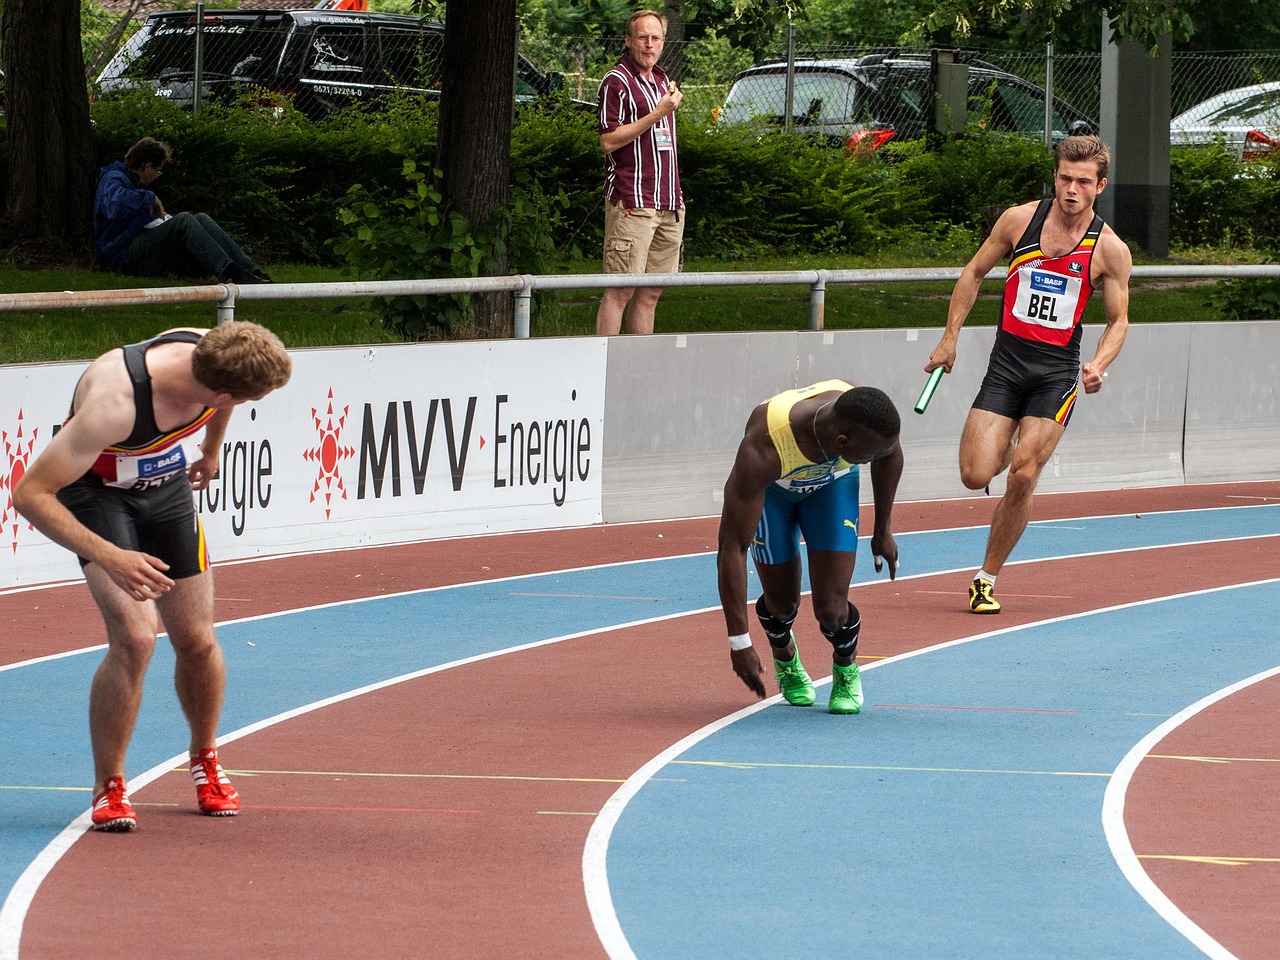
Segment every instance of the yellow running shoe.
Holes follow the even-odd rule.
[[[975,579],[969,587],[969,603],[971,611],[978,614],[999,614],[1001,610],[1001,604],[993,597],[993,583],[980,579]]]

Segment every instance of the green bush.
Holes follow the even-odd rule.
[[[1048,194],[1052,163],[1040,144],[972,126],[966,138],[928,150],[922,142],[887,145],[871,156],[857,156],[775,131],[723,128],[680,115],[680,169],[688,206],[686,244],[690,255],[731,260],[749,256],[849,254],[866,255],[903,242],[966,246],[990,224],[998,208]],[[354,110],[317,123],[251,95],[238,107],[207,105],[195,116],[145,92],[93,104],[95,150],[100,166],[120,158],[139,137],[150,134],[173,144],[177,158],[159,187],[171,210],[204,210],[221,222],[260,261],[338,265],[339,208],[352,209],[347,190],[358,183],[382,204],[411,192],[402,174],[405,158],[427,171],[434,165],[438,104],[419,98],[392,99],[378,112]],[[599,261],[603,223],[603,163],[593,114],[563,97],[516,111],[511,172],[518,202],[509,212],[511,244],[524,244],[523,262],[537,262],[531,251],[551,247],[558,262],[580,257]],[[1171,243],[1174,248],[1250,245],[1269,251],[1280,245],[1278,163],[1239,163],[1222,149],[1177,149],[1172,157]]]
[[[1223,146],[1179,147],[1171,151],[1170,231],[1182,246],[1252,246],[1268,249],[1280,248],[1280,220],[1274,213],[1280,203],[1280,160],[1241,162]]]
[[[564,202],[563,195],[549,196],[537,182],[516,184],[509,207],[498,211],[489,223],[476,225],[445,203],[438,185],[441,172],[424,173],[412,158],[402,160],[402,188],[373,190],[359,183],[352,186],[337,213],[342,232],[331,242],[335,252],[345,260],[349,272],[360,280],[400,280],[494,275],[504,257],[513,273],[549,273],[554,251],[553,234],[559,225]],[[377,297],[371,303],[384,324],[405,340],[420,340],[448,337],[470,328],[470,294]]]
[[[865,252],[897,228],[884,215],[882,203],[888,172],[879,164],[856,162],[848,154],[819,145],[800,136],[778,132],[758,133],[752,129],[729,127],[706,130],[690,125],[680,127],[680,169],[688,216],[684,242],[690,254],[728,259],[771,253]]]

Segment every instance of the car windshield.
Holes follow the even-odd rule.
[[[846,75],[830,72],[796,72],[794,76],[793,117],[795,122],[805,124],[848,121],[854,115],[857,102],[855,82]],[[781,122],[785,117],[786,76],[784,72],[753,74],[741,77],[736,81],[727,98],[721,118],[726,122],[745,123],[758,118],[766,118]]]
[[[101,79],[155,80],[194,72],[196,27],[194,17],[169,17],[158,21],[151,28],[139,31],[109,64]],[[203,26],[204,69],[207,75],[254,75],[258,63],[274,65],[280,54],[285,34],[276,29],[252,29],[252,22],[244,19],[207,18]]]

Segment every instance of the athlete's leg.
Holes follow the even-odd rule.
[[[1019,440],[1010,465],[1006,489],[997,506],[992,519],[983,568],[991,577],[997,575],[1025,530],[1031,514],[1033,496],[1042,470],[1056,448],[1065,430],[1064,426],[1051,419],[1038,417],[1024,417],[1019,426]]]
[[[849,589],[856,561],[856,553],[843,551],[831,551],[809,550],[808,555],[811,596],[814,613],[820,627],[825,632],[834,632],[846,624],[848,616]]]
[[[972,407],[963,430],[959,450],[959,464],[962,483],[969,489],[980,490],[988,486],[993,478],[1009,467],[1018,442],[1018,421],[987,410]]]
[[[798,553],[789,561],[774,564],[755,562],[763,590],[760,600],[768,614],[776,621],[788,625],[793,622],[798,612],[801,593],[802,566]],[[788,629],[784,646],[777,643],[780,637],[770,636],[771,649],[776,660],[789,661],[794,658],[796,650]],[[761,613],[758,603],[757,614]]]
[[[214,629],[212,572],[206,571],[198,575],[177,580],[174,586],[157,604],[176,655],[175,684],[179,701],[189,722],[191,735],[190,750],[192,755],[215,747],[218,726],[225,688],[226,673],[225,660]]]
[[[145,674],[154,650],[156,638],[156,607],[151,601],[137,601],[124,592],[98,564],[89,563],[84,569],[87,584],[103,616],[106,625],[108,646],[107,651],[92,680],[89,701],[89,723],[95,771],[94,778],[95,789],[99,789],[105,780],[115,777],[124,778],[125,758],[141,704]]]

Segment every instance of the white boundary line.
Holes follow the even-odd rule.
[[[1169,924],[1213,960],[1235,960],[1235,956],[1185,915],[1152,880],[1135,853],[1124,825],[1124,813],[1126,793],[1136,769],[1143,758],[1154,750],[1155,746],[1181,725],[1214,704],[1258,682],[1280,674],[1280,666],[1247,678],[1216,692],[1189,706],[1162,724],[1135,745],[1113,772],[1105,792],[1102,813],[1102,826],[1114,859],[1131,885],[1152,907]]]
[[[780,701],[778,694],[697,730],[652,759],[632,775],[607,801],[589,832],[582,859],[585,895],[596,932],[610,960],[637,960],[617,917],[609,888],[606,853],[613,830],[627,804],[658,771],[688,749],[731,724]],[[1127,880],[1166,922],[1215,960],[1235,960],[1234,956],[1198,927],[1152,883],[1133,852],[1123,825],[1123,799],[1132,773],[1152,745],[1211,704],[1280,671],[1279,667],[1229,686],[1193,704],[1163,724],[1136,745],[1113,774],[1104,796],[1103,823],[1110,848]],[[1280,583],[1280,577],[1136,601],[982,633],[915,650],[861,667],[866,671],[963,644],[1058,623],[1217,592]]]
[[[696,731],[652,759],[626,781],[604,806],[589,834],[583,857],[584,886],[593,923],[611,960],[636,960],[616,918],[608,886],[606,860],[609,835],[626,805],[657,770],[700,741],[740,719],[777,702],[777,694]],[[54,838],[18,877],[0,909],[0,960],[17,960],[23,922],[39,885],[76,840],[89,829],[90,816],[87,810]],[[259,721],[219,738],[222,745],[317,709],[447,669],[555,643],[710,612],[718,607],[707,607],[546,639],[449,662],[358,688]],[[221,622],[219,626],[249,622],[345,605],[572,572],[709,555],[701,552],[512,576],[464,584],[452,584],[315,605]],[[1265,580],[1139,601],[993,631],[916,650],[862,667],[867,670],[916,656],[1010,632],[1178,598],[1279,581]],[[181,763],[186,755],[180,754],[129,780],[132,788],[138,790]],[[103,644],[1,666],[0,671],[104,649]],[[1184,543],[1130,548],[1134,550],[1163,549],[1223,541],[1188,541]],[[953,571],[935,571],[899,578],[904,580],[945,574]],[[1193,929],[1199,929],[1170,903],[1170,908]],[[1256,537],[1224,539],[1264,539],[1274,534],[1263,534]],[[1088,553],[1055,559],[1092,556]],[[1022,562],[1045,562],[1046,557]],[[1122,553],[1127,551],[1099,551],[1098,553]]]
[[[586,631],[545,639],[452,661],[374,683],[302,706],[245,726],[219,738],[218,743],[223,745],[283,722],[331,705],[436,673],[478,662],[553,644],[703,613],[716,608],[706,608],[618,624],[602,629]],[[77,839],[90,829],[90,811],[86,811],[72,822],[33,859],[14,884],[0,909],[0,960],[18,960],[22,929],[27,912],[41,883]],[[185,751],[129,780],[131,792],[147,785],[187,760]]]

